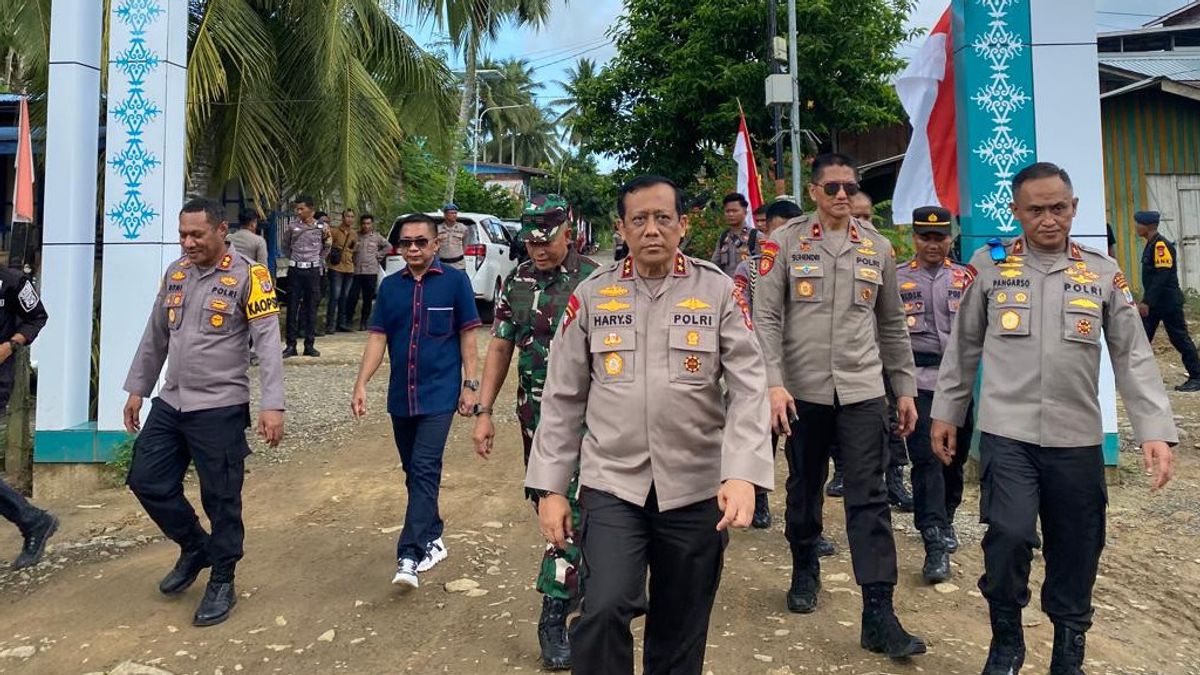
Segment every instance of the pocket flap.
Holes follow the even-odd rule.
[[[612,328],[598,330],[591,333],[590,338],[590,353],[600,353],[618,351],[630,351],[636,349],[636,329],[630,328]]]
[[[704,328],[674,326],[669,328],[669,348],[675,349],[704,352],[716,352],[718,347],[716,330]]]

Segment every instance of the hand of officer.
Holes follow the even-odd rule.
[[[13,354],[13,349],[11,343],[7,342],[0,343],[0,364],[6,362]]]
[[[272,448],[276,447],[282,439],[284,434],[284,418],[283,411],[275,410],[265,410],[260,412],[259,417],[258,434]]]
[[[772,387],[768,390],[771,412],[771,420],[773,431],[787,435],[791,435],[791,429],[790,420],[796,417],[796,409],[794,399],[784,387]]]
[[[900,396],[896,398],[897,422],[896,434],[906,439],[914,430],[918,419],[918,415],[913,397]]]
[[[1140,316],[1144,318],[1148,316],[1149,312],[1149,306],[1144,303],[1138,303],[1137,308]]]
[[[124,424],[128,433],[138,433],[141,427],[140,416],[140,412],[143,400],[142,397],[131,394],[128,398],[124,408]]]
[[[951,465],[956,451],[957,437],[957,427],[943,421],[934,419],[931,426],[931,441],[934,454],[946,465]]]
[[[493,446],[495,431],[493,422],[490,414],[481,414],[477,417],[473,434],[473,438],[476,454],[483,459],[488,459]]]
[[[569,503],[565,496],[557,494],[551,494],[539,499],[537,508],[540,531],[545,539],[559,549],[565,549],[567,545],[567,539],[574,536],[572,529],[572,516]]]
[[[754,485],[744,480],[733,479],[723,482],[717,494],[718,507],[725,514],[715,527],[719,532],[730,526],[737,528],[745,528],[749,526],[753,515],[755,503],[755,494]]]
[[[367,395],[365,386],[356,384],[352,395],[351,410],[353,417],[358,418],[364,417],[367,413]]]
[[[473,415],[474,407],[478,400],[478,393],[465,387],[461,390],[458,406],[458,415],[466,417]]]
[[[1163,441],[1147,441],[1142,444],[1144,469],[1146,474],[1154,476],[1152,490],[1158,490],[1165,486],[1172,477],[1173,467],[1173,454],[1168,444]]]

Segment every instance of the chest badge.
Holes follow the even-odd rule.
[[[168,321],[171,323],[175,323],[176,319],[176,310],[173,308],[169,308],[167,313]]]
[[[806,241],[800,241],[798,247],[799,251],[803,253],[807,253],[812,251],[812,246],[810,242]]]
[[[621,285],[613,284],[598,291],[601,296],[612,298],[625,296],[629,294],[629,290]]]
[[[1082,319],[1076,322],[1075,327],[1078,334],[1082,336],[1090,336],[1093,330],[1093,326],[1090,320]]]
[[[238,281],[235,277],[231,276],[222,276],[220,279],[220,283],[228,287],[232,287],[237,285]]]
[[[177,271],[172,274],[170,278],[175,281],[181,281],[186,278],[186,274],[181,271]]]
[[[711,305],[697,298],[691,297],[680,302],[675,306],[693,311],[697,311],[703,309],[707,309],[711,308]]]
[[[224,317],[219,314],[213,314],[210,318],[210,323],[213,327],[218,328],[222,327],[225,321]]]
[[[624,362],[620,354],[613,352],[608,354],[604,358],[604,365],[606,374],[610,376],[615,376],[623,374]]]
[[[1020,327],[1021,319],[1018,313],[1010,310],[1003,313],[1000,318],[1002,328],[1007,331],[1013,331]]]
[[[1028,295],[1023,292],[1019,292],[1015,294],[1014,299],[1018,302],[1025,303],[1028,299]]]
[[[700,358],[695,355],[689,355],[684,359],[683,364],[685,370],[690,373],[695,373],[699,372],[702,364]]]
[[[901,290],[912,290],[917,288],[918,283],[911,281],[906,281],[901,284],[900,287]]]
[[[868,301],[873,297],[873,292],[871,288],[865,288],[861,290],[860,296],[863,301]]]
[[[1018,269],[1006,269],[999,273],[1001,274],[999,275],[1005,278],[1014,278],[1023,276],[1023,272]]]
[[[686,344],[691,347],[695,347],[699,346],[700,340],[700,334],[696,331],[689,331],[685,337]]]
[[[1003,303],[1007,302],[1008,298],[1008,294],[1003,291],[996,293],[996,303]]]
[[[1089,309],[1099,309],[1100,305],[1094,301],[1084,298],[1077,298],[1067,303],[1072,306]]]
[[[813,285],[808,281],[800,281],[797,285],[797,294],[801,297],[812,297],[814,292]]]
[[[907,325],[911,328],[916,326],[917,322],[916,316],[909,315],[906,320]]]
[[[603,344],[606,346],[616,346],[622,344],[623,340],[617,333],[610,333],[603,339]]]
[[[631,307],[631,305],[629,304],[614,299],[607,302],[597,305],[597,309],[612,312],[622,311]]]

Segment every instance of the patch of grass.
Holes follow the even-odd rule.
[[[133,451],[135,438],[131,438],[122,442],[115,447],[113,453],[113,457],[106,465],[113,483],[118,486],[123,484],[131,463],[133,455]]]

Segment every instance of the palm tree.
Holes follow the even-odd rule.
[[[48,79],[50,0],[6,0],[0,3],[0,77],[0,90],[13,92],[28,91],[35,95],[46,90]],[[36,126],[44,123],[45,113],[44,100],[36,99],[31,102],[31,115]]]
[[[555,121],[562,130],[563,139],[573,146],[581,146],[586,139],[577,127],[577,122],[580,114],[579,101],[582,88],[595,78],[597,74],[596,64],[595,60],[583,56],[567,73],[567,80],[554,82],[564,91],[563,97],[553,100],[550,105],[555,108],[562,110]]]

